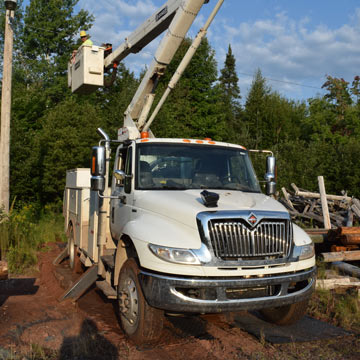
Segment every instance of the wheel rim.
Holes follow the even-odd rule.
[[[136,285],[133,279],[128,276],[123,283],[121,289],[119,293],[119,305],[120,311],[122,315],[127,321],[131,326],[135,326],[137,324],[139,307],[138,302],[138,293]]]

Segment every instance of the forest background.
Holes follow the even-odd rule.
[[[215,140],[236,143],[255,149],[272,149],[277,157],[278,177],[278,187],[288,187],[293,182],[299,187],[314,191],[317,187],[317,175],[325,176],[327,193],[339,193],[344,189],[351,196],[360,197],[360,78],[354,74],[354,80],[351,84],[339,78],[324,74],[326,94],[302,102],[289,99],[272,90],[259,69],[255,73],[251,87],[243,100],[238,84],[235,62],[230,43],[225,63],[218,66],[215,60],[215,51],[205,38],[179,83],[163,107],[152,127],[152,131],[158,137],[200,138],[209,137]],[[99,90],[93,94],[85,96],[72,94],[67,85],[67,65],[71,52],[80,45],[78,39],[80,29],[89,30],[96,19],[86,11],[75,12],[74,8],[79,0],[32,0],[25,9],[19,0],[14,25],[14,43],[11,142],[11,197],[14,207],[20,212],[31,207],[38,218],[45,208],[52,208],[60,213],[67,169],[89,166],[91,147],[100,141],[95,129],[102,127],[112,138],[116,138],[116,130],[122,126],[124,112],[131,100],[140,81],[126,66],[120,63],[116,81],[112,87]],[[158,87],[155,106],[191,41],[186,38]],[[0,53],[3,54],[4,32],[4,2],[0,2]],[[266,161],[255,159],[255,167],[259,168]],[[259,171],[259,178],[263,177],[263,170]]]

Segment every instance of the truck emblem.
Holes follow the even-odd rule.
[[[249,216],[247,220],[250,225],[254,226],[258,221],[257,217],[256,217],[252,212],[250,216]]]

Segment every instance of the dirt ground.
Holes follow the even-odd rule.
[[[65,291],[60,285],[67,286],[60,270],[56,271],[52,262],[62,249],[56,244],[50,244],[50,251],[39,253],[39,271],[36,276],[13,278],[0,282],[0,359],[92,359],[131,359],[135,360],[150,359],[205,359],[209,360],[224,359],[360,359],[360,334],[341,333],[326,339],[319,339],[315,334],[311,341],[299,342],[295,340],[275,342],[267,342],[267,334],[260,332],[258,336],[251,335],[235,320],[244,318],[247,313],[233,313],[222,315],[209,315],[198,317],[178,318],[167,318],[161,339],[157,344],[144,347],[136,346],[124,336],[116,317],[116,302],[108,300],[97,290],[93,288],[83,295],[77,303],[67,301],[60,303],[56,300]]]

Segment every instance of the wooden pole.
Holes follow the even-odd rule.
[[[323,215],[324,221],[324,225],[325,229],[331,229],[330,215],[329,214],[328,205],[326,195],[324,180],[323,176],[318,176],[319,189]]]
[[[307,198],[319,198],[321,197],[319,193],[316,193],[303,190],[299,190],[296,185],[292,183],[291,185],[293,188],[295,192],[295,195],[301,196]],[[328,200],[343,201],[347,201],[349,202],[353,200],[351,197],[343,195],[331,195],[327,194],[326,197]]]
[[[14,17],[14,10],[6,9],[5,30],[4,52],[3,61],[3,76],[2,87],[1,110],[1,126],[0,149],[0,208],[3,207],[5,212],[9,212],[10,187],[9,183],[10,173],[10,129],[11,107],[11,96],[12,74],[12,64],[13,42],[13,29],[11,23]]]

